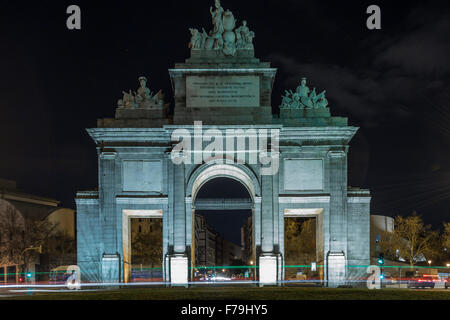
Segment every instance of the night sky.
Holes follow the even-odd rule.
[[[428,222],[439,228],[444,220],[449,221],[450,191],[450,89],[450,6],[448,1],[357,1],[262,1],[222,0],[223,9],[230,9],[239,22],[245,19],[256,35],[254,40],[256,56],[278,68],[272,97],[275,110],[285,89],[294,89],[302,76],[307,77],[309,86],[326,91],[332,115],[349,117],[349,124],[361,127],[351,144],[349,156],[349,185],[371,189],[372,195],[371,213],[391,216],[410,214],[414,209]],[[122,90],[138,89],[137,76],[146,75],[153,93],[162,88],[170,102],[172,95],[167,69],[189,57],[189,27],[211,29],[209,9],[214,0],[188,1],[42,1],[29,3],[10,0],[0,1],[0,177],[16,180],[21,190],[61,200],[63,206],[74,208],[75,191],[97,187],[97,157],[95,147],[84,128],[96,127],[96,118],[113,117]],[[66,27],[66,7],[71,4],[80,5],[82,12],[82,30],[70,32]],[[366,7],[371,4],[380,5],[382,14],[382,30],[366,29]]]

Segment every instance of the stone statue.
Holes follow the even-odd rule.
[[[230,10],[224,10],[221,6],[220,0],[215,0],[214,7],[210,7],[210,12],[213,26],[213,30],[208,33],[202,28],[203,32],[201,33],[196,29],[190,27],[191,39],[188,46],[193,50],[221,50],[225,56],[232,56],[236,55],[237,50],[254,50],[253,39],[255,36],[254,32],[249,30],[247,26],[247,22],[243,21],[242,26],[236,29],[235,28],[236,21],[235,18]]]
[[[326,108],[328,105],[328,101],[325,96],[325,90],[316,97],[318,97],[318,101],[315,103],[315,107],[318,108]],[[319,97],[320,95],[320,99]]]
[[[253,50],[253,39],[255,35],[253,31],[250,31],[248,27],[247,26],[247,22],[245,19],[242,23],[242,24],[243,25],[236,29],[236,33],[240,33],[239,34],[240,41],[238,46],[242,49]]]
[[[306,86],[306,78],[303,77],[301,81],[301,85],[296,88],[296,92],[302,97],[307,97],[310,90],[309,87]]]
[[[214,11],[212,7],[210,7],[210,12],[212,17],[213,29],[209,35],[213,36],[215,39],[218,34],[222,36],[223,30],[224,32],[222,16],[224,11],[225,10],[221,7],[220,0],[215,0],[215,9]]]
[[[198,30],[193,28],[190,28],[191,34],[192,35],[191,40],[189,44],[189,48],[194,49],[200,49],[201,47],[202,40],[202,36]]]
[[[146,108],[144,109],[153,108],[162,108],[164,104],[163,100],[164,96],[161,90],[153,96],[150,90],[147,86],[147,78],[141,75],[138,79],[141,86],[137,90],[137,92],[132,93],[131,89],[129,92],[122,91],[123,95],[123,98],[118,100],[118,108]]]
[[[219,50],[223,48],[223,46],[224,42],[222,37],[216,36],[218,37],[213,37],[214,41],[213,48],[215,50]]]
[[[310,95],[309,94],[309,98],[314,104],[317,100],[317,96],[315,87],[314,87]]]
[[[328,106],[328,102],[325,96],[325,91],[321,92],[320,94],[316,94],[316,90],[314,87],[311,93],[309,88],[306,84],[306,78],[302,78],[301,83],[296,89],[295,92],[290,91],[285,91],[285,95],[282,98],[282,102],[279,108],[296,109],[316,109],[325,108]]]
[[[120,99],[119,102],[122,102],[122,106],[130,108],[136,108],[137,106],[137,104],[135,100],[135,97],[131,91],[130,89],[129,92],[122,91],[123,95],[123,99]],[[119,106],[120,108],[120,105]]]
[[[136,100],[138,103],[143,101],[148,100],[151,98],[151,92],[149,88],[148,89],[146,85],[147,81],[147,78],[143,76],[140,76],[138,79],[140,83],[140,86],[137,91]]]
[[[223,25],[224,29],[223,36],[224,44],[223,51],[225,55],[230,55],[234,56],[236,52],[236,39],[235,32],[234,34],[233,30],[235,27],[235,19],[231,11],[227,10],[223,15]]]
[[[208,35],[205,30],[206,29],[202,28],[201,41],[200,48],[205,48],[207,39],[208,39]]]
[[[288,91],[285,90],[285,94],[286,95],[282,96],[282,102],[281,106],[282,108],[286,108],[290,106],[292,104],[292,100]]]

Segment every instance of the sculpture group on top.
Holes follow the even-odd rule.
[[[189,48],[199,50],[221,50],[226,55],[234,56],[238,50],[254,50],[253,39],[255,36],[254,32],[249,30],[246,20],[242,21],[242,25],[235,29],[236,21],[232,12],[227,9],[226,11],[221,7],[220,0],[215,0],[215,10],[211,6],[210,11],[212,18],[213,29],[208,34],[202,27],[202,33],[197,29],[191,28],[189,29],[191,33],[191,40],[189,44]]]
[[[319,94],[316,94],[315,88],[311,91],[307,85],[306,87],[306,78],[302,78],[301,83],[302,84],[297,87],[295,92],[285,90],[285,94],[282,98],[282,102],[280,108],[293,109],[313,109],[326,108],[328,104],[328,101],[325,96],[325,90]]]
[[[147,78],[141,75],[138,79],[141,86],[135,91],[131,92],[130,89],[128,93],[123,90],[123,98],[118,100],[118,108],[162,108],[164,103],[163,100],[164,96],[161,90],[154,95],[147,86]]]

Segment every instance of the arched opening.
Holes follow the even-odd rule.
[[[304,283],[310,285],[314,284],[319,285],[324,279],[323,258],[323,208],[299,208],[295,209],[284,209],[284,279],[288,282],[295,282]]]
[[[163,277],[162,266],[162,220],[163,214],[162,210],[122,210],[122,221],[123,273],[123,282],[130,282],[153,281],[162,281]]]
[[[197,178],[193,185],[192,236],[192,271],[191,276],[193,281],[212,281],[255,280],[255,247],[253,222],[254,214],[253,206],[255,190],[252,180],[239,168],[219,165],[205,169]]]

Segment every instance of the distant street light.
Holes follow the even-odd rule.
[[[446,266],[449,267],[450,267],[450,263],[447,263]]]
[[[430,266],[431,266],[432,261],[430,260],[428,260],[429,267]]]
[[[253,265],[253,261],[251,259],[250,264],[251,265]]]
[[[32,247],[26,248],[21,252],[20,259],[22,262],[24,259],[24,253],[27,251],[31,250],[35,250],[42,254],[42,245],[40,245],[36,247]],[[31,273],[27,273],[26,277],[29,279],[31,278]],[[25,267],[28,269],[28,266],[23,266],[22,265],[22,274],[24,270],[23,269],[25,269]]]

